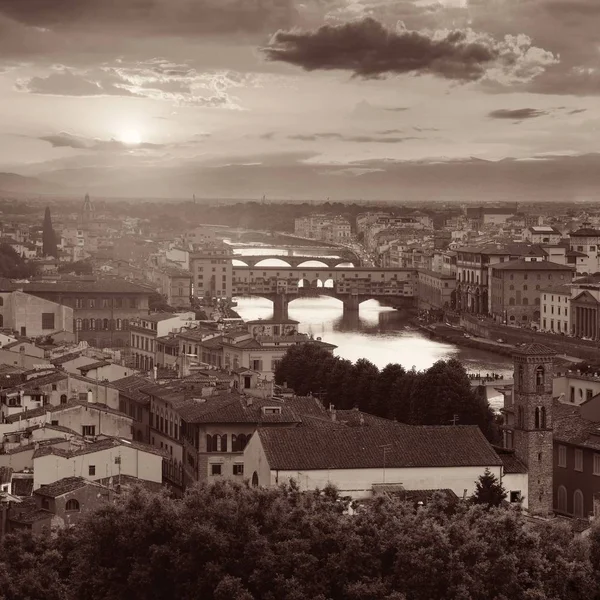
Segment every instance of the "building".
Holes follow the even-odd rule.
[[[530,514],[549,515],[553,513],[553,473],[554,461],[553,438],[554,419],[553,412],[553,362],[554,352],[541,344],[533,343],[516,350],[514,356],[514,385],[512,390],[506,392],[503,411],[504,417],[504,448],[515,450],[515,456],[527,467],[528,475],[527,504]]]
[[[381,426],[336,426],[330,423],[326,428],[319,426],[287,427],[259,427],[244,449],[244,477],[254,486],[273,487],[284,484],[294,479],[302,490],[322,489],[329,484],[335,485],[342,494],[358,499],[370,497],[377,484],[400,485],[406,490],[450,489],[460,498],[473,494],[478,477],[488,468],[499,480],[503,474],[503,462],[476,426],[455,426],[427,427],[409,426],[391,422]]]
[[[133,429],[132,438],[137,441],[149,444],[151,443],[150,430],[150,397],[143,390],[152,386],[155,383],[144,377],[137,375],[132,375],[113,382],[114,387],[118,390],[119,398],[119,411],[128,415],[133,419]]]
[[[2,291],[0,295],[0,327],[10,329],[22,336],[34,337],[55,335],[59,333],[68,334],[74,339],[74,312],[72,308],[63,304],[20,291]]]
[[[77,341],[86,341],[90,346],[107,347],[126,347],[129,343],[129,320],[148,313],[148,297],[154,292],[151,288],[116,278],[97,279],[93,278],[62,279],[50,282],[42,281],[22,284],[22,291],[35,296],[69,307],[73,310],[74,327]]]
[[[559,244],[562,238],[561,232],[557,229],[551,226],[543,225],[538,225],[534,226],[530,226],[523,231],[523,239],[529,243],[538,244],[547,244],[554,245]]]
[[[576,405],[555,401],[554,450],[554,495],[556,512],[561,515],[579,518],[598,517],[596,498],[600,491],[600,395],[596,395]]]
[[[197,227],[194,229],[183,234],[183,240],[186,247],[193,249],[198,246],[203,246],[208,243],[211,244],[216,241],[216,235],[214,231],[206,227]]]
[[[88,480],[93,481],[122,474],[157,483],[162,483],[162,462],[165,457],[164,453],[146,444],[118,438],[107,438],[74,450],[66,450],[50,446],[38,449],[33,456],[34,468],[34,492],[44,485],[50,484],[76,473]]]
[[[130,345],[135,367],[145,371],[151,371],[156,364],[156,355],[158,348],[158,339],[179,330],[193,322],[195,318],[195,312],[185,313],[158,313],[146,315],[130,321]]]
[[[541,293],[542,286],[571,283],[574,272],[574,268],[545,261],[529,260],[524,258],[499,264],[495,264],[490,268],[491,294],[491,314],[496,320],[510,324],[528,324],[532,322],[539,323],[541,316]]]
[[[571,332],[574,336],[585,339],[600,340],[600,290],[598,285],[586,285],[574,284],[572,297],[570,301],[571,327]]]
[[[301,237],[337,243],[349,242],[351,239],[351,225],[346,219],[340,216],[333,216],[326,215],[314,214],[308,216],[300,217],[295,219],[295,226],[294,230],[295,234]]]
[[[540,297],[541,313],[540,330],[544,331],[568,334],[571,332],[571,310],[570,303],[572,291],[570,284],[559,284],[552,286],[542,287],[540,291],[541,295]]]
[[[156,286],[158,293],[165,297],[167,304],[172,307],[179,309],[189,308],[191,303],[192,289],[192,274],[188,271],[175,266],[164,265],[145,270],[145,274],[148,278]]]
[[[466,216],[474,230],[480,229],[487,225],[498,225],[506,223],[512,217],[517,214],[518,210],[516,202],[515,204],[498,207],[483,206],[477,207],[470,207],[466,209]]]
[[[53,519],[53,526],[70,527],[75,525],[83,518],[108,502],[112,500],[115,494],[111,489],[80,476],[69,476],[49,484],[42,485],[32,494],[37,508],[49,512],[59,520]]]
[[[587,255],[583,272],[591,275],[600,271],[600,230],[588,227],[584,227],[569,234],[570,240],[570,249]]]
[[[230,298],[232,294],[232,262],[233,252],[230,246],[216,242],[212,244],[206,244],[200,247],[196,247],[190,254],[189,258],[194,288],[193,293],[196,298]]]
[[[584,402],[600,394],[600,371],[596,372],[584,372],[580,370],[572,370],[567,369],[556,372],[553,381],[553,396],[561,402],[579,406]]]
[[[419,308],[435,309],[454,308],[456,304],[456,278],[452,275],[439,272],[424,270],[419,270],[418,275],[417,292]]]

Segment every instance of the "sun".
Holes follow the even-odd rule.
[[[141,142],[141,136],[139,131],[134,129],[128,129],[121,132],[119,136],[119,140],[125,144],[130,145],[139,145]]]

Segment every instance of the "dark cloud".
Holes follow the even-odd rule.
[[[40,140],[47,142],[56,148],[70,148],[83,150],[112,152],[136,150],[156,150],[165,148],[167,146],[162,144],[143,143],[137,144],[127,144],[121,141],[113,139],[109,140],[103,140],[95,138],[87,138],[71,134],[67,132],[62,132],[57,134],[40,137]]]
[[[1,0],[0,13],[26,25],[62,30],[75,28],[95,30],[113,28],[118,32],[125,31],[132,35],[180,35],[219,34],[235,32],[268,32],[281,27],[290,27],[299,16],[292,0],[101,0]]]
[[[522,120],[540,117],[549,114],[545,111],[532,108],[523,108],[521,109],[500,109],[492,111],[487,115],[491,118],[496,119]]]
[[[587,109],[575,109],[568,112],[569,115],[579,114],[587,111]]]
[[[501,78],[516,77],[527,80],[537,75],[544,66],[555,61],[553,55],[538,49],[532,54],[530,40],[506,38],[500,42],[484,34],[476,34],[469,29],[440,32],[414,31],[400,28],[393,31],[371,17],[361,20],[333,26],[327,25],[310,32],[288,31],[278,31],[263,51],[268,60],[284,62],[301,67],[307,71],[320,70],[347,70],[360,77],[375,78],[390,74],[427,74],[463,82],[480,80],[494,69],[501,71],[495,75]]]
[[[403,112],[411,109],[408,107],[392,107],[390,108],[385,108],[386,111],[397,112]]]
[[[338,140],[343,142],[366,143],[382,143],[387,144],[400,143],[411,140],[420,139],[415,137],[406,136],[400,137],[383,137],[368,135],[346,135],[339,133],[327,133],[305,134],[288,135],[288,139],[302,141]],[[401,132],[398,130],[390,130],[390,132]],[[386,132],[379,132],[384,136]]]

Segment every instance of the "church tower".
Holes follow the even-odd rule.
[[[528,467],[528,509],[531,514],[550,515],[553,511],[553,358],[556,353],[542,344],[532,343],[518,349],[514,355],[514,385],[512,409],[512,443],[517,457]]]

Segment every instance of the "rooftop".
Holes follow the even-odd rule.
[[[502,271],[521,270],[544,271],[565,271],[575,272],[574,268],[570,266],[551,262],[546,260],[538,261],[530,261],[523,259],[518,259],[507,262],[494,264],[492,267],[494,271],[500,270]]]
[[[570,233],[570,237],[600,237],[600,230],[595,229],[591,228],[582,228],[578,230]]]
[[[130,294],[148,295],[153,292],[151,288],[134,283],[121,279],[106,278],[108,279],[57,280],[50,282],[36,281],[20,285],[25,293],[72,293],[93,294],[97,295],[117,293]]]
[[[537,343],[531,343],[520,347],[515,347],[512,354],[522,355],[526,355],[530,356],[534,355],[547,356],[555,356],[557,353],[553,350],[541,344]]]
[[[67,493],[77,490],[89,484],[90,482],[82,477],[74,476],[76,477],[66,477],[50,484],[43,485],[34,492],[35,494],[52,498],[55,498]]]
[[[575,405],[562,403],[555,399],[553,404],[554,422],[554,440],[569,443],[574,445],[583,446],[596,450],[600,450],[600,424],[585,419],[581,416],[580,407]]]
[[[271,470],[280,470],[379,469],[385,464],[387,468],[447,467],[472,466],[499,466],[503,463],[477,426],[407,427],[352,427],[328,430],[326,437],[317,429],[298,427],[274,428],[257,428]],[[387,447],[384,460],[383,446]]]

